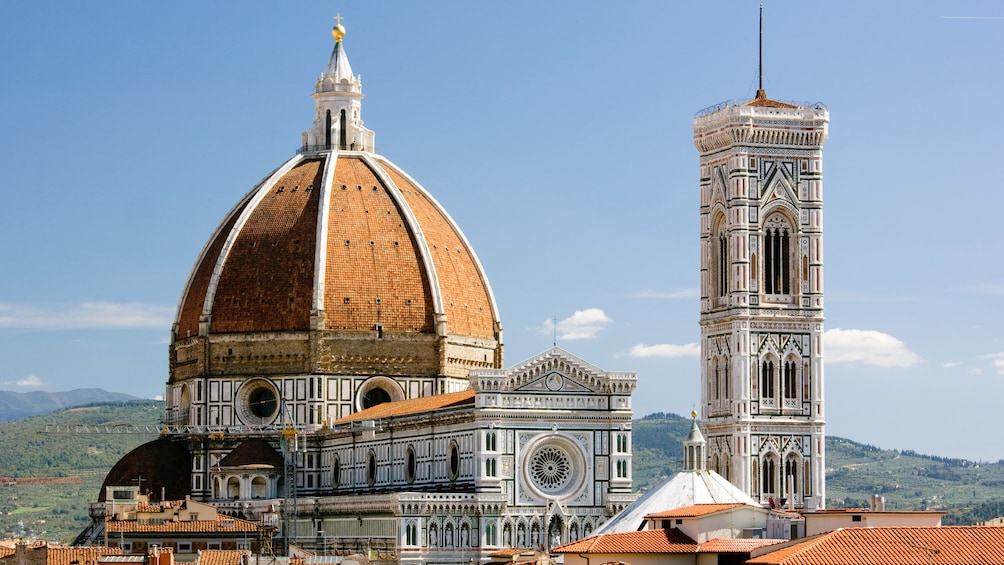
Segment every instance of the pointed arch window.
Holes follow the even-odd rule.
[[[785,494],[790,495],[798,494],[799,490],[800,465],[795,457],[790,457],[785,463],[785,483],[787,487]]]
[[[775,365],[773,360],[765,360],[761,362],[761,390],[762,398],[771,399],[775,397],[775,388],[774,384],[775,380]]]
[[[764,227],[763,245],[764,267],[764,290],[766,294],[784,295],[791,294],[790,242],[793,230],[789,221],[779,213],[768,217]]]
[[[721,360],[716,362],[716,377],[717,381],[716,388],[716,398],[723,399],[728,399],[730,394],[729,379],[729,361],[727,357],[723,357]]]
[[[765,494],[774,494],[776,487],[776,475],[777,469],[775,461],[772,457],[768,457],[763,463],[762,482],[763,480],[762,491]]]
[[[723,216],[716,219],[711,238],[711,274],[712,296],[718,298],[726,296],[729,291],[729,243],[726,231],[726,222]]]
[[[718,400],[720,397],[720,377],[719,372],[718,361],[716,358],[712,363],[712,375],[711,375],[713,382],[713,392],[712,396],[714,400]]]
[[[790,359],[784,363],[783,370],[783,386],[784,388],[783,395],[786,400],[792,400],[797,399],[798,394],[797,371],[797,363],[794,359]]]
[[[409,522],[406,527],[406,545],[414,546],[418,545],[418,530],[417,525],[413,522]]]

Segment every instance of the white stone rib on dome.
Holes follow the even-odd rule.
[[[241,232],[245,224],[260,202],[276,183],[280,179],[304,159],[303,154],[298,154],[288,161],[271,175],[266,182],[260,184],[252,199],[242,212],[240,217],[231,230],[215,263],[210,282],[207,290],[203,307],[202,318],[207,319],[211,316],[213,304],[221,275],[234,242]]]
[[[174,326],[177,327],[180,323],[183,308],[186,302],[198,269],[205,259],[208,252],[228,222],[238,210],[245,206],[253,198],[259,194],[261,188],[278,174],[289,163],[287,162],[274,170],[264,177],[235,204],[224,216],[202,248],[196,261],[191,269],[178,304],[174,320]]]
[[[434,311],[436,315],[445,314],[445,308],[438,276],[434,262],[426,239],[419,222],[408,203],[396,185],[381,165],[368,153],[363,153],[363,160],[374,172],[378,179],[383,183],[391,197],[400,208],[403,216],[408,225],[409,231],[414,234],[423,266],[429,279],[432,294]],[[430,198],[424,188],[418,187]],[[447,216],[448,221],[456,228],[451,219]],[[415,186],[420,186],[408,177]]]
[[[429,200],[446,220],[466,247],[486,290],[492,310],[492,316],[496,323],[500,323],[499,312],[493,290],[480,260],[464,233],[445,208],[433,197],[431,193],[405,171],[399,167],[395,166],[387,159],[379,155],[366,153],[365,155],[374,157],[378,160],[386,162],[393,166],[395,170],[410,182],[413,186],[422,191]],[[502,343],[501,329],[497,339]],[[380,168],[381,174],[385,174],[381,166]]]
[[[318,219],[316,231],[315,256],[315,262],[312,303],[312,314],[325,309],[324,295],[327,266],[328,232],[330,217],[330,202],[333,180],[338,158],[338,153],[335,149],[327,153],[320,187],[321,191],[318,208]]]
[[[760,503],[714,471],[681,471],[673,474],[665,481],[645,494],[618,514],[607,521],[594,531],[594,535],[637,531],[644,522],[644,517],[650,514],[681,508],[697,504],[718,504],[739,503],[760,506]]]

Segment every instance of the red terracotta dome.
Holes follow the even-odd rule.
[[[315,88],[316,119],[312,128],[304,132],[302,150],[252,189],[228,213],[200,253],[182,294],[172,333],[169,383],[211,376],[254,377],[258,376],[319,374],[465,378],[471,369],[502,367],[501,322],[488,279],[467,239],[445,210],[419,183],[373,149],[374,134],[360,120],[361,80],[352,73],[340,40]],[[197,385],[177,393],[199,395]],[[436,391],[451,390],[463,385],[458,381]],[[189,400],[177,398],[184,413]]]
[[[200,334],[200,323],[206,323],[208,333],[311,330],[311,312],[323,311],[325,315],[316,329],[372,331],[379,324],[385,332],[434,332],[438,316],[447,320],[449,333],[495,340],[499,325],[491,290],[480,264],[457,225],[425,190],[390,162],[371,153],[298,155],[243,198],[226,217],[201,254],[181,299],[174,336],[177,340]]]

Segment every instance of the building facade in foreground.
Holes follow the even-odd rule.
[[[823,294],[822,147],[828,136],[828,111],[820,104],[797,105],[769,99],[761,89],[753,100],[742,103],[727,102],[700,112],[693,120],[694,142],[700,154],[701,274],[701,414],[708,445],[708,465],[762,503],[789,504],[793,498],[795,507],[822,508],[825,502],[824,404],[823,383]]]
[[[376,561],[459,563],[481,562],[503,547],[543,549],[583,537],[632,501],[631,396],[637,381],[635,374],[604,371],[557,347],[503,370],[502,324],[489,282],[474,251],[457,224],[422,185],[374,149],[374,133],[362,126],[362,84],[349,65],[339,24],[330,61],[314,86],[315,115],[296,155],[270,173],[231,209],[202,250],[182,294],[171,336],[165,434],[123,458],[106,478],[105,487],[134,484],[138,476],[155,499],[205,501],[226,515],[256,520],[277,510],[280,542],[321,553],[361,553]],[[82,539],[99,540],[107,505],[94,509],[95,526]]]

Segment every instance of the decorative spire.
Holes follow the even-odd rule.
[[[360,76],[354,75],[343,45],[346,29],[341,25],[342,15],[335,15],[336,24],[331,31],[335,43],[328,65],[317,81],[314,94],[316,113],[313,127],[303,133],[302,151],[308,152],[337,150],[360,151],[374,151],[374,133],[364,127],[361,117],[361,101],[363,96]]]

